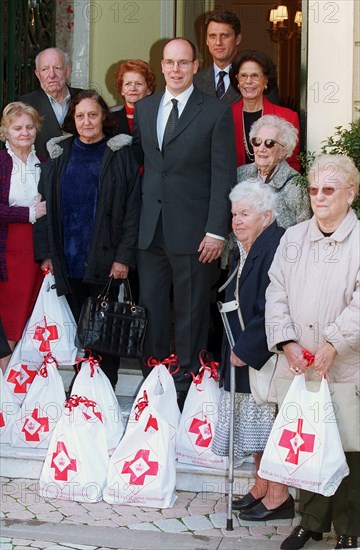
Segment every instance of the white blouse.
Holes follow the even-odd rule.
[[[38,185],[40,174],[39,160],[35,152],[34,145],[25,163],[14,154],[8,141],[5,142],[8,154],[11,156],[13,163],[12,173],[11,175],[9,195],[9,206],[14,206],[29,207],[29,222],[34,223],[36,222],[34,205],[38,194]]]

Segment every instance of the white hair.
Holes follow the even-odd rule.
[[[248,199],[250,203],[257,212],[261,214],[271,210],[272,214],[272,217],[275,218],[277,214],[276,209],[276,195],[269,185],[260,182],[254,179],[247,179],[237,184],[231,191],[229,197],[231,202],[234,203],[240,202],[244,198]]]
[[[283,144],[286,148],[286,158],[291,156],[297,143],[298,139],[298,130],[289,122],[283,118],[279,117],[275,115],[264,115],[259,119],[252,124],[249,134],[250,139],[257,136],[258,131],[264,126],[268,126],[276,128],[279,132],[279,142]]]
[[[347,183],[355,189],[356,193],[359,193],[360,174],[353,160],[349,157],[345,155],[334,154],[323,154],[316,157],[311,165],[307,176],[309,184],[313,184],[317,182],[319,172],[323,170],[330,170],[331,174],[329,177],[329,181],[336,181],[337,175],[338,172],[342,172],[346,179]]]
[[[51,50],[52,50],[63,56],[65,66],[71,65],[70,60],[68,53],[67,53],[56,47],[50,47],[39,52],[35,58],[35,64],[36,70],[39,70],[40,58],[42,54]]]

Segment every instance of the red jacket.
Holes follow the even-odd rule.
[[[240,166],[246,164],[246,159],[243,138],[243,119],[242,115],[243,109],[243,98],[240,101],[231,105],[233,114],[235,129],[235,137],[237,156],[237,165]],[[264,95],[263,102],[263,115],[275,115],[284,118],[294,126],[300,132],[299,119],[297,113],[288,108],[287,108],[273,104],[267,100]],[[300,150],[300,142],[298,138],[298,141],[293,152],[292,156],[286,159],[289,165],[296,170],[300,171],[301,167],[299,159],[297,157]]]
[[[11,223],[29,223],[29,207],[9,207],[9,199],[10,183],[13,163],[11,158],[6,149],[5,148],[0,151],[0,281],[7,281],[6,256],[6,244],[8,232],[8,225]]]

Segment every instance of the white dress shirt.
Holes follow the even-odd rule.
[[[215,89],[216,89],[218,84],[219,76],[220,71],[224,71],[227,73],[226,74],[223,79],[224,81],[225,89],[225,93],[228,89],[230,84],[230,80],[229,73],[231,68],[231,64],[230,64],[226,67],[224,69],[220,69],[214,62],[214,67],[215,85]]]
[[[34,205],[38,195],[38,184],[40,177],[40,173],[39,160],[35,152],[34,145],[25,163],[14,154],[7,140],[6,145],[5,143],[8,152],[12,159],[13,163],[10,185],[9,196],[9,206],[14,206],[29,207],[29,222],[34,223],[36,222]]]
[[[68,110],[68,105],[70,98],[70,92],[67,86],[66,88],[67,92],[65,97],[63,103],[58,102],[55,98],[48,94],[46,94],[49,99],[52,108],[60,126],[62,126],[63,123]]]
[[[180,117],[192,92],[193,92],[194,86],[192,85],[176,97],[174,96],[166,89],[164,94],[160,102],[157,118],[157,132],[159,147],[161,150],[166,125],[171,111],[173,107],[172,99],[178,100],[178,104],[177,104],[179,116]]]

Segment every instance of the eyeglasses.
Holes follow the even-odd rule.
[[[239,82],[244,82],[249,79],[252,81],[256,82],[259,81],[263,74],[253,73],[249,74],[243,73],[239,73],[237,78]]]
[[[125,82],[122,87],[127,90],[128,89],[133,88],[138,89],[145,85],[144,83],[138,82]]]
[[[308,190],[309,195],[313,196],[317,196],[319,192],[326,196],[330,196],[334,194],[334,192],[340,189],[341,188],[336,188],[329,186],[325,186],[321,188],[319,188],[314,186],[310,186],[309,185]],[[348,186],[346,188],[348,189],[352,186]]]
[[[260,147],[264,142],[264,144],[267,149],[271,149],[272,148],[277,144],[278,144],[282,147],[286,147],[285,146],[276,140],[272,139],[268,139],[262,140],[261,138],[253,137],[251,140],[251,145],[252,143],[253,147]]]
[[[181,69],[187,69],[190,65],[190,64],[194,62],[194,60],[188,61],[190,60],[185,60],[175,61],[170,59],[166,59],[162,61],[166,69],[171,69],[176,65]]]

